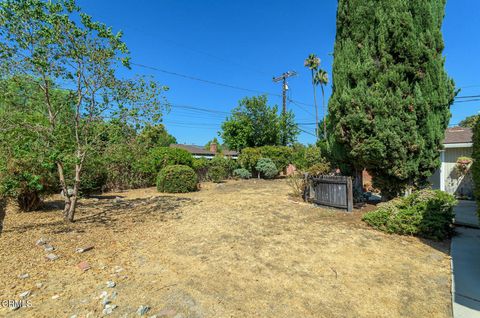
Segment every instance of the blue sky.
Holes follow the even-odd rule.
[[[303,61],[308,54],[314,52],[322,59],[322,66],[331,76],[332,56],[335,34],[335,22],[337,1],[301,1],[271,0],[258,1],[248,0],[239,1],[201,0],[139,0],[135,1],[93,0],[78,0],[79,5],[96,19],[124,32],[124,39],[132,53],[132,62],[176,73],[243,88],[281,95],[281,85],[272,82],[272,77],[289,70],[297,70],[298,76],[289,80],[289,98],[305,104],[314,104],[308,70],[304,68]],[[167,97],[173,106],[170,113],[163,118],[169,132],[177,137],[178,142],[202,145],[216,136],[226,113],[238,104],[238,100],[256,93],[209,84],[135,66],[127,75],[139,74],[152,75],[161,83],[170,87]],[[443,29],[445,44],[446,70],[462,90],[460,95],[480,95],[480,64],[477,59],[480,54],[479,34],[480,30],[480,0],[449,0],[447,6]],[[305,124],[314,122],[313,106],[289,103],[287,107],[293,110],[303,130],[313,133],[314,126]],[[451,124],[455,124],[465,117],[480,112],[480,103],[456,103],[452,108]],[[314,143],[314,137],[305,132],[298,137],[301,142]],[[200,112],[177,106],[192,106],[215,110],[212,112]],[[269,103],[281,106],[281,97],[269,96]],[[331,90],[327,86],[326,95],[330,96]]]

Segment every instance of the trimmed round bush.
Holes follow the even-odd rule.
[[[209,180],[213,182],[218,183],[228,178],[228,173],[226,169],[222,166],[218,166],[211,166],[208,171],[207,174],[208,181]]]
[[[412,194],[405,198],[398,198],[388,202],[380,204],[378,209],[367,213],[363,216],[363,220],[373,227],[386,232],[404,235],[415,235],[431,239],[442,240],[451,236],[452,232],[453,208],[456,203],[455,198],[450,194],[437,190],[422,190]]]
[[[243,168],[238,168],[240,169],[235,169],[233,172],[234,177],[242,179],[250,179],[252,176],[251,172]]]
[[[273,161],[269,158],[261,158],[257,163],[255,168],[264,178],[269,179],[273,178],[278,174],[278,170],[276,166]]]
[[[166,167],[162,169],[158,175],[157,180],[157,187],[158,191],[162,192],[173,193],[183,193],[196,191],[197,189],[198,178],[194,170],[188,166],[182,165],[172,165]]]

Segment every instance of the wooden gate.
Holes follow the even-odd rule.
[[[306,175],[305,177],[306,185],[304,197],[305,201],[317,204],[336,208],[345,209],[350,213],[353,209],[353,194],[352,181],[351,177],[341,176],[310,176]]]

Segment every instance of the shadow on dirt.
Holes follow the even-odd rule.
[[[6,213],[6,200],[1,198],[0,199],[0,236],[1,236],[3,229],[3,224]]]
[[[65,233],[73,231],[82,232],[92,227],[115,227],[114,231],[123,231],[123,223],[140,223],[153,221],[158,222],[163,222],[182,218],[182,213],[179,208],[198,203],[189,198],[167,196],[157,196],[151,198],[126,200],[119,197],[114,197],[114,199],[104,199],[96,198],[92,200],[90,199],[79,203],[77,211],[76,221],[73,223],[66,223],[63,219],[55,218],[55,221],[26,224],[8,229],[8,231],[24,232],[37,227],[42,227],[51,228],[52,233]],[[63,209],[63,202],[59,201],[53,201],[45,203],[45,209],[37,213],[42,213],[48,211],[58,211],[60,216]]]

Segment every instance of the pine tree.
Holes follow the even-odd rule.
[[[373,175],[374,183],[386,197],[396,196],[408,186],[423,185],[439,164],[439,151],[450,116],[449,108],[455,96],[454,82],[448,76],[444,69],[445,60],[442,54],[444,45],[441,28],[446,0],[388,0],[372,1],[339,0],[337,15],[337,30],[334,55],[333,76],[333,92],[329,106],[330,141],[332,153],[343,169],[358,176],[365,167]]]

